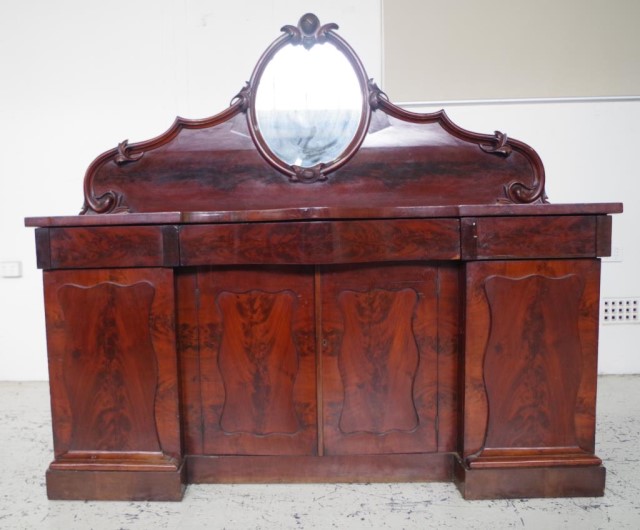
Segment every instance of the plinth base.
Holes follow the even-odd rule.
[[[465,499],[477,500],[517,498],[578,497],[596,497],[604,495],[606,469],[602,466],[585,466],[510,468],[470,469],[457,458],[454,465],[454,479],[458,488]]]
[[[116,500],[139,501],[143,500],[156,501],[178,501],[182,500],[186,485],[186,467],[183,463],[176,471],[131,471],[57,470],[49,469],[46,474],[47,494],[50,500]]]

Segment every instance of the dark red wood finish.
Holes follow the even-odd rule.
[[[311,264],[396,261],[401,260],[445,260],[459,257],[460,250],[457,236],[459,232],[459,221],[454,219],[404,219],[400,220],[372,220],[355,223],[342,221],[327,222],[269,223],[212,225],[187,225],[181,231],[181,257],[183,265],[230,264]]]
[[[566,216],[525,217],[499,217],[465,218],[462,227],[464,241],[463,254],[466,259],[494,259],[507,258],[516,259],[523,258],[588,257],[597,257],[597,243],[599,235],[596,225],[597,220],[596,216]]]
[[[469,468],[549,465],[599,464],[600,460],[594,456],[599,272],[599,262],[595,260],[567,260],[547,261],[530,261],[467,263],[466,268],[466,293],[464,426],[462,455]]]
[[[400,481],[405,482],[452,481],[452,464],[454,457],[452,453],[442,452],[427,453],[359,455],[287,456],[206,456],[194,455],[188,457],[188,482],[195,483],[296,483],[321,482],[358,483]]]
[[[393,105],[373,82],[363,83],[363,127],[342,155],[326,166],[299,169],[274,159],[251,118],[254,84],[266,62],[282,45],[316,45],[324,39],[338,43],[358,70],[363,67],[332,25],[319,25],[304,16],[298,27],[290,26],[262,58],[251,81],[222,114],[203,120],[178,119],[166,134],[131,146],[126,141],[95,159],[85,174],[85,207],[81,216],[27,218],[27,226],[35,226],[38,267],[43,268],[55,457],[47,473],[48,497],[55,499],[179,500],[187,482],[455,480],[465,498],[603,495],[605,471],[595,453],[595,418],[600,260],[611,252],[611,214],[623,211],[620,204],[547,204],[542,163],[533,149],[501,132],[487,135],[462,130],[442,112],[416,115]]]
[[[177,361],[174,332],[174,296],[172,271],[165,269],[103,269],[95,270],[46,272],[45,290],[55,458],[49,470],[57,472],[47,476],[50,498],[67,498],[66,489],[75,476],[78,481],[74,491],[79,495],[83,472],[99,471],[158,472],[167,485],[166,498],[181,497],[182,451],[180,436]]]
[[[437,450],[436,416],[437,412],[437,266],[390,265],[371,267],[350,266],[323,270],[321,287],[322,307],[322,348],[323,418],[325,454],[431,453]]]
[[[305,269],[233,269],[211,268],[198,273],[200,344],[200,383],[202,395],[202,421],[203,453],[213,455],[227,454],[270,455],[316,454],[317,448],[314,303],[312,271]]]

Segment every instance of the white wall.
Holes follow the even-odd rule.
[[[163,132],[177,114],[198,119],[221,111],[249,77],[256,60],[284,24],[296,23],[303,10],[317,13],[322,22],[337,21],[341,33],[358,52],[372,78],[381,79],[380,0],[270,1],[138,0],[95,2],[84,0],[17,0],[0,2],[0,261],[22,260],[24,277],[0,281],[0,380],[30,380],[47,378],[41,275],[35,264],[33,230],[23,228],[24,216],[76,214],[82,203],[82,175],[94,157],[126,138],[135,143]],[[634,239],[634,227],[639,224],[640,180],[634,154],[640,139],[640,101],[623,103],[597,102],[450,106],[447,113],[461,126],[484,133],[499,129],[532,145],[540,154],[548,171],[547,189],[552,202],[625,201],[625,213],[614,220],[614,245],[624,249],[623,262],[603,265],[602,296],[640,296],[638,246]],[[601,326],[601,371],[609,373],[640,373],[640,355],[636,355],[640,326]]]
[[[384,84],[395,100],[410,101],[505,99],[534,97],[621,96],[640,94],[640,69],[638,63],[640,48],[637,26],[640,19],[640,2],[633,0],[389,0],[384,2],[385,68]],[[414,59],[408,50],[424,50],[422,61],[424,68],[407,68],[407,63]]]
[[[0,380],[42,380],[47,378],[45,335],[41,272],[36,269],[33,230],[24,228],[22,219],[27,216],[77,214],[83,202],[82,187],[84,172],[94,157],[126,138],[133,142],[152,138],[167,129],[177,115],[200,119],[221,112],[245,83],[262,51],[279,35],[283,24],[296,24],[301,15],[309,11],[316,13],[322,23],[337,22],[341,33],[358,52],[370,76],[380,79],[381,43],[380,0],[276,0],[262,2],[258,0],[112,0],[100,2],[85,0],[2,0],[0,10],[0,262],[18,260],[23,263],[23,278],[0,280]]]

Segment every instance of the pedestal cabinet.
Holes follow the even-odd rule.
[[[610,255],[611,214],[623,211],[620,204],[549,204],[544,189],[544,168],[534,149],[500,132],[488,136],[459,129],[444,113],[415,114],[394,106],[367,76],[361,63],[333,24],[321,25],[314,15],[306,15],[265,50],[249,82],[223,113],[204,120],[177,120],[165,134],[139,144],[122,143],[97,158],[85,175],[85,206],[78,216],[28,218],[36,230],[38,266],[43,269],[55,458],[46,474],[51,499],[125,499],[180,500],[188,482],[409,481],[455,481],[466,498],[603,495],[605,470],[595,452],[595,427],[600,256]],[[316,75],[306,82],[273,71],[281,55],[300,48]],[[326,68],[333,63],[351,72],[353,85],[335,88]],[[332,91],[338,102],[308,103]],[[317,50],[325,50],[330,58],[319,60]],[[277,95],[294,85],[293,95]]]

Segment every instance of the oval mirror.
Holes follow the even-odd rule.
[[[361,143],[369,121],[369,110],[366,94],[366,75],[358,59],[342,39],[330,31],[335,25],[320,26],[314,15],[304,15],[313,19],[302,20],[297,28],[286,26],[294,30],[277,41],[265,52],[252,77],[252,101],[249,114],[250,128],[259,149],[269,162],[295,180],[310,181],[326,178],[326,174],[343,164]]]

